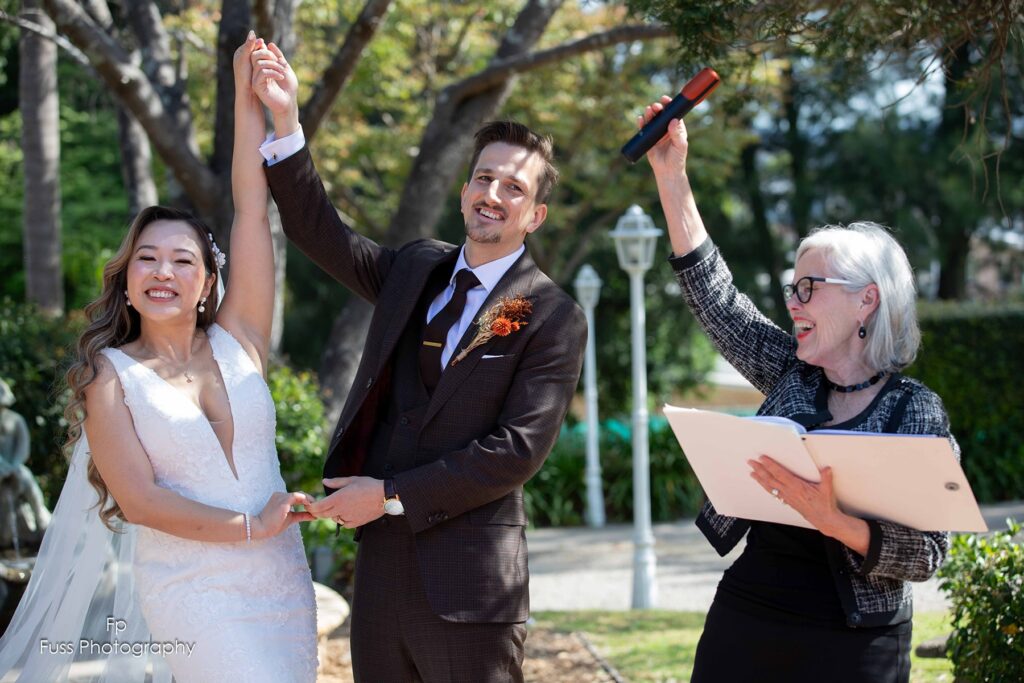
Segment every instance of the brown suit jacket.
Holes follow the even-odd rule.
[[[484,311],[501,297],[521,293],[533,303],[527,325],[506,337],[495,337],[444,372],[432,396],[419,435],[416,467],[394,476],[411,528],[415,534],[421,579],[433,610],[445,620],[465,622],[522,622],[527,618],[529,603],[523,484],[539,469],[554,444],[579,379],[587,330],[580,306],[538,269],[525,252],[502,278],[480,309]],[[340,219],[327,196],[306,148],[266,170],[287,237],[326,272],[375,306],[358,370],[329,447],[324,472],[327,477],[360,474],[382,403],[379,387],[387,387],[391,356],[433,269],[447,261],[453,268],[459,247],[434,240],[417,240],[398,249],[385,248],[356,233]],[[471,325],[458,348],[467,345],[476,330]]]

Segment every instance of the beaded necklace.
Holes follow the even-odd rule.
[[[831,390],[842,393],[849,393],[865,389],[874,385],[886,375],[885,371],[881,371],[867,380],[858,384],[850,385],[839,385],[831,381],[826,378],[826,382]]]

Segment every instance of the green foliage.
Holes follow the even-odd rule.
[[[525,486],[525,501],[531,523],[538,526],[580,525],[585,517],[586,504],[585,473],[585,424],[564,429],[554,449],[542,468]],[[658,522],[673,521],[682,517],[695,516],[703,502],[703,491],[672,433],[671,429],[662,417],[651,420],[649,439],[652,520]],[[623,423],[610,420],[603,423],[599,439],[599,454],[601,466],[606,518],[608,522],[630,522],[633,517],[633,475],[631,429]]]
[[[73,345],[82,326],[81,317],[51,319],[38,313],[34,306],[16,303],[4,297],[0,302],[0,377],[7,381],[16,397],[16,403],[11,407],[25,418],[30,432],[31,450],[27,464],[36,476],[51,508],[55,503],[68,468],[62,452],[68,427],[62,415],[70,395],[63,388],[63,376],[73,352]]]
[[[1019,352],[1024,346],[1024,309],[1017,307],[986,308],[960,305],[932,306],[921,309],[922,346],[918,359],[906,373],[920,379],[943,399],[949,415],[952,433],[958,438],[962,451],[964,468],[976,496],[984,502],[1018,498],[1024,490],[1024,398],[1018,387],[1019,378],[1024,376],[1024,356]]]
[[[289,490],[318,494],[322,488],[323,446],[325,442],[326,423],[323,406],[318,397],[319,388],[315,377],[309,371],[296,371],[285,365],[273,364],[268,372],[268,384],[275,404],[277,425],[276,434],[276,445],[284,479]]]
[[[958,679],[991,683],[1024,680],[1024,537],[1020,537],[1021,526],[1008,519],[1008,529],[987,536],[958,535],[953,540],[948,562],[940,569],[941,587],[949,596],[953,607],[953,633],[950,639],[948,652]]]
[[[276,444],[284,480],[289,491],[302,491],[315,496],[323,494],[322,475],[327,426],[323,406],[319,398],[319,388],[315,376],[307,371],[296,371],[285,365],[271,365],[268,375],[268,383],[275,405],[277,419],[276,430]],[[326,548],[330,562],[328,582],[339,589],[351,584],[356,547],[351,529],[338,531],[335,522],[319,519],[300,525],[306,551],[313,563],[321,548]]]
[[[62,260],[68,311],[82,307],[97,296],[103,266],[119,244],[128,223],[128,205],[120,174],[116,118],[104,109],[77,110],[62,102],[61,113],[61,153],[60,176],[61,190]],[[16,112],[0,121],[0,194],[0,210],[5,218],[0,224],[0,268],[7,275],[0,286],[0,294],[23,300],[25,294],[25,277],[23,269],[22,222],[24,187],[22,156],[18,143],[21,133],[21,116]]]
[[[744,52],[755,58],[794,48],[806,50],[820,60],[833,63],[882,61],[896,57],[918,62],[914,75],[923,78],[936,66],[928,59],[912,60],[914,50],[925,46],[939,54],[969,43],[978,53],[978,68],[968,76],[973,90],[971,98],[1000,99],[988,90],[1004,65],[1004,56],[1018,44],[1014,37],[1019,25],[1020,9],[1011,3],[963,3],[956,0],[904,0],[892,2],[822,4],[805,0],[785,3],[759,3],[746,0],[627,0],[627,5],[635,11],[654,18],[669,26],[678,37],[680,58],[699,65]]]

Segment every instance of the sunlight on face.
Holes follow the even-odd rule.
[[[194,319],[200,299],[209,294],[214,278],[206,272],[203,260],[203,246],[195,229],[183,220],[158,220],[146,226],[142,231],[131,255],[126,275],[129,300],[144,320],[167,321],[182,317]]]
[[[467,239],[480,244],[497,244],[518,247],[529,233],[539,227],[546,215],[546,206],[535,204],[535,196],[544,167],[544,162],[540,155],[519,147],[503,143],[492,143],[482,150],[470,181],[464,185],[461,196],[461,208],[465,223]]]

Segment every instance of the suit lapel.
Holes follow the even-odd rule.
[[[422,267],[411,273],[403,285],[402,296],[396,301],[388,301],[385,305],[395,307],[381,340],[375,375],[379,376],[399,340],[411,317],[432,273],[438,268],[448,267],[448,276],[458,257],[459,249],[456,248],[424,263]]]
[[[508,297],[520,294],[530,299],[534,281],[538,270],[528,252],[524,252],[499,281],[480,307],[473,324],[468,327],[453,355],[455,356],[472,341],[477,331],[476,320],[503,297]],[[423,423],[428,422],[451,397],[462,383],[466,380],[493,341],[493,339],[471,351],[462,361],[455,365],[446,367],[432,396]]]

